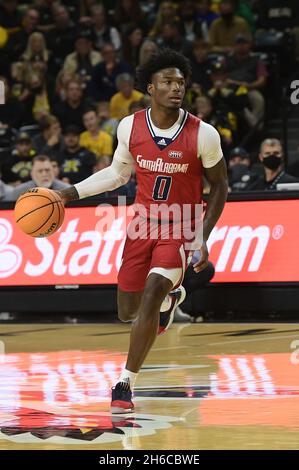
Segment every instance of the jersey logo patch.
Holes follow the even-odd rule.
[[[168,138],[162,138],[158,136],[154,136],[154,140],[155,142],[158,146],[160,150],[162,150],[172,142],[172,139]]]
[[[171,158],[174,158],[179,159],[183,157],[183,152],[179,151],[178,151],[173,150],[168,152],[168,156]]]

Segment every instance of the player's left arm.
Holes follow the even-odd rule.
[[[207,241],[212,230],[216,224],[223,210],[227,196],[228,190],[228,184],[226,163],[222,153],[219,135],[215,128],[205,123],[200,123],[206,126],[205,132],[202,136],[202,140],[200,144],[200,151],[205,175],[210,185],[210,191],[207,202],[207,206],[203,222],[203,237],[202,244],[200,249],[201,257],[199,261],[193,265],[195,272],[198,272],[202,270],[207,266],[209,253],[207,247]]]

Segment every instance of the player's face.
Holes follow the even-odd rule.
[[[181,71],[177,68],[166,68],[154,74],[153,78],[152,83],[148,85],[148,91],[151,96],[156,104],[169,109],[178,109],[181,107],[182,103],[185,93],[185,88],[186,86],[185,79]]]

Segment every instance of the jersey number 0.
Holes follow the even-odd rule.
[[[166,201],[168,198],[172,181],[172,177],[170,176],[157,176],[155,182],[153,192],[153,199],[157,201]]]

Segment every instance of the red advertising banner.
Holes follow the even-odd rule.
[[[0,286],[88,284],[113,284],[117,282],[117,273],[120,267],[127,226],[133,216],[132,207],[121,206],[67,208],[65,220],[60,230],[50,238],[33,238],[21,233],[14,221],[13,211],[3,209],[0,213]],[[299,254],[297,237],[299,226],[299,200],[277,200],[273,201],[228,202],[222,216],[211,234],[209,241],[210,258],[216,268],[215,282],[299,282]]]
[[[253,201],[231,202],[226,204],[223,214],[210,236],[208,244],[210,253],[210,259],[215,265],[216,274],[213,281],[220,282],[299,282],[299,251],[297,239],[299,227],[299,200],[268,200],[266,201]]]

